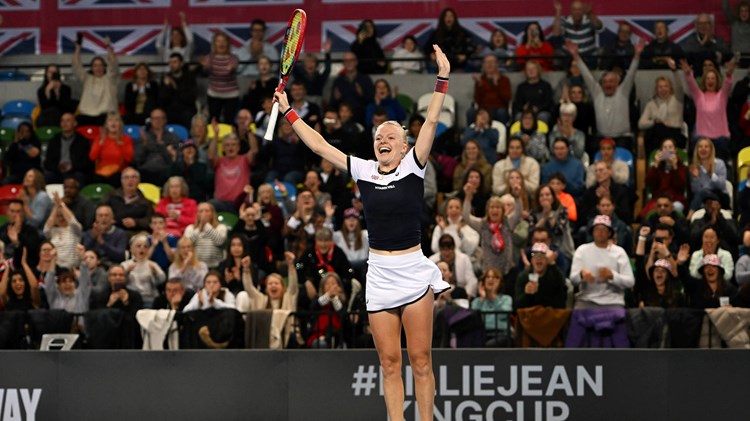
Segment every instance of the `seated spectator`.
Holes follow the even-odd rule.
[[[195,253],[199,260],[205,263],[209,269],[214,269],[220,264],[223,254],[223,246],[227,237],[227,229],[225,225],[219,223],[215,209],[210,203],[205,202],[198,205],[198,209],[195,222],[187,227],[183,235],[193,241],[196,252]]]
[[[685,195],[687,184],[687,168],[679,157],[673,140],[668,138],[663,141],[660,149],[656,152],[654,161],[647,171],[646,178],[646,185],[650,188],[652,197],[649,201],[645,203],[640,216],[644,217],[653,209],[658,197],[665,195],[669,197],[678,211],[684,210],[687,203]]]
[[[372,116],[376,108],[383,107],[387,112],[388,120],[393,120],[399,122],[404,122],[407,117],[407,113],[396,97],[397,93],[392,90],[390,84],[384,79],[377,79],[374,84],[374,92],[373,101],[367,105],[365,112],[365,123],[368,124],[372,121]]]
[[[635,282],[629,259],[625,251],[620,247],[611,243],[610,239],[614,233],[611,227],[611,219],[603,214],[595,217],[592,228],[594,241],[580,246],[574,253],[570,276],[571,281],[580,288],[580,292],[576,295],[575,304],[576,309],[592,308],[625,307],[624,294],[625,290],[632,288]]]
[[[190,289],[185,289],[183,282],[180,278],[169,278],[166,282],[163,293],[156,297],[153,303],[153,309],[167,309],[182,312],[194,295],[194,291]]]
[[[235,295],[244,290],[243,281],[245,267],[241,261],[246,257],[250,257],[250,250],[248,242],[244,236],[237,234],[233,234],[229,240],[226,252],[226,259],[221,262],[218,268],[219,273],[224,273],[222,285]],[[257,263],[256,264],[251,257],[246,269],[251,270],[252,279],[257,282],[261,282],[257,275]]]
[[[439,251],[429,257],[433,262],[444,261],[448,264],[455,277],[456,284],[465,289],[469,297],[477,297],[477,279],[474,273],[470,257],[458,249],[455,242],[450,234],[444,234],[439,237],[438,246]]]
[[[466,224],[463,220],[462,201],[455,197],[448,200],[445,208],[444,215],[438,214],[436,217],[436,225],[432,237],[432,244],[431,248],[433,253],[439,253],[439,240],[444,235],[450,235],[453,239],[457,249],[468,256],[473,256],[476,250],[480,240],[478,232]]]
[[[483,109],[487,110],[492,120],[496,120],[506,124],[509,122],[509,117],[508,108],[511,103],[511,98],[512,94],[510,80],[500,71],[498,58],[493,54],[487,54],[482,60],[482,73],[472,75],[474,82],[474,99],[475,107],[471,107],[467,112],[467,121],[474,121],[477,109]]]
[[[515,302],[516,308],[526,308],[536,306],[566,308],[568,290],[565,281],[565,276],[549,257],[550,250],[546,243],[534,243],[531,248],[530,266],[518,275],[515,292]]]
[[[181,22],[181,26],[172,26],[170,31],[168,20],[166,18],[161,32],[158,34],[155,42],[157,53],[162,61],[166,61],[175,54],[180,54],[186,61],[190,61],[194,46],[193,35],[191,30],[187,22],[185,12],[179,12]]]
[[[605,215],[610,217],[614,234],[612,239],[614,244],[616,244],[625,250],[629,255],[633,247],[632,236],[632,231],[630,227],[621,220],[617,215],[615,206],[610,197],[605,195],[597,198],[596,210],[599,215]],[[594,240],[591,231],[593,221],[589,220],[586,229],[586,242],[590,242]]]
[[[237,309],[244,313],[251,311],[263,310],[267,309],[292,311],[293,312],[297,310],[297,297],[299,293],[298,279],[295,267],[295,258],[293,253],[289,252],[285,252],[285,260],[287,265],[288,275],[288,287],[284,282],[283,278],[280,274],[276,273],[269,274],[266,280],[266,285],[265,292],[262,292],[256,287],[251,275],[251,260],[248,256],[242,259],[243,268],[242,273],[243,278],[242,281],[245,286],[245,290],[237,293]]]
[[[71,211],[60,197],[54,193],[54,205],[44,227],[43,234],[54,245],[57,250],[57,263],[64,269],[72,270],[80,265],[81,254],[77,249],[81,242],[83,231],[81,225]]]
[[[489,114],[487,110],[480,108],[476,113],[474,123],[465,128],[462,134],[461,141],[462,146],[466,146],[467,142],[474,140],[478,145],[485,161],[490,164],[494,164],[497,159],[498,153],[499,133],[497,129],[492,127],[492,122]]]
[[[634,46],[631,40],[632,34],[632,27],[626,22],[619,22],[615,39],[609,42],[608,45],[603,46],[601,53],[601,57],[599,61],[599,69],[612,70],[616,68],[625,69],[629,67],[631,59],[634,55]]]
[[[177,278],[181,279],[183,287],[191,291],[198,291],[205,277],[208,272],[208,268],[204,262],[199,260],[195,251],[193,241],[187,237],[181,237],[177,243],[177,248],[173,262],[169,267],[168,274],[169,279]]]
[[[92,290],[92,284],[87,265],[82,264],[76,274],[72,268],[59,273],[59,274],[54,271],[47,271],[45,277],[45,293],[47,302],[51,310],[64,310],[69,313],[80,314],[88,312],[89,308],[89,303]],[[83,252],[83,247],[81,246],[80,252]],[[55,257],[52,264],[54,268]]]
[[[566,186],[566,180],[564,175],[560,173],[553,173],[549,178],[548,184],[552,189],[560,203],[560,204],[566,208],[569,221],[576,222],[578,218],[576,202],[574,198],[569,193],[565,192]]]
[[[520,137],[524,143],[526,153],[538,162],[542,164],[547,162],[551,156],[547,147],[546,134],[546,128],[542,127],[542,122],[530,111],[524,111],[521,115],[520,121],[512,126],[510,131],[511,137]]]
[[[179,53],[171,53],[167,60],[168,65],[167,72],[162,76],[161,85],[159,89],[159,107],[163,109],[167,115],[167,119],[175,124],[179,124],[187,128],[191,127],[191,120],[197,111],[195,104],[198,96],[198,87],[195,74],[185,62],[185,57]]]
[[[508,322],[508,315],[513,309],[513,298],[509,295],[503,294],[503,281],[502,274],[496,269],[486,269],[480,278],[478,290],[479,295],[471,301],[471,309],[478,311],[482,314],[484,325],[486,341],[485,346],[490,347],[508,347],[512,345],[512,334]]]
[[[239,141],[238,136],[232,133],[223,137],[222,141],[223,151],[223,156],[217,156],[217,137],[212,138],[209,150],[208,159],[214,169],[215,174],[214,181],[214,197],[211,201],[212,205],[220,211],[235,211],[234,204],[237,199],[243,192],[243,188],[250,180],[251,173],[252,157],[250,153],[239,155]],[[218,133],[218,124],[214,124],[215,133]],[[280,143],[280,139],[271,144]]]
[[[19,196],[24,205],[24,214],[28,223],[32,226],[41,231],[51,212],[53,205],[52,201],[46,192],[45,187],[44,175],[39,169],[29,169],[26,173],[23,179],[22,188],[19,192]]]
[[[640,66],[645,69],[671,69],[670,59],[675,63],[684,58],[684,53],[681,47],[670,39],[668,26],[665,21],[659,20],[654,23],[654,39],[645,46],[643,53],[643,60]]]
[[[237,71],[239,64],[239,58],[231,52],[229,37],[224,33],[218,32],[213,35],[211,43],[211,52],[199,60],[204,72],[208,74],[207,104],[209,112],[209,120],[216,120],[222,123],[230,124],[234,117],[238,106],[240,93],[237,78]]]
[[[92,287],[92,291],[91,295],[100,294],[107,286],[107,272],[102,266],[99,256],[95,250],[85,250],[82,257],[81,264],[86,266],[88,268],[89,276],[91,280]]]
[[[495,29],[491,34],[486,46],[478,51],[478,56],[481,58],[491,55],[495,56],[498,59],[497,62],[501,71],[511,71],[515,69],[515,63],[513,59],[515,55],[515,49],[509,44],[505,32],[501,29]]]
[[[437,44],[446,55],[452,68],[458,71],[465,70],[469,64],[469,59],[476,50],[476,46],[473,38],[470,34],[460,23],[457,15],[454,9],[450,8],[444,8],[440,14],[436,28],[430,35],[423,47],[426,56],[430,58],[429,63],[435,63],[435,57],[433,45]],[[434,69],[430,69],[434,73]]]
[[[706,214],[699,218],[693,218],[691,222],[690,243],[693,249],[698,248],[703,234],[706,228],[711,227],[715,231],[720,242],[720,247],[730,251],[734,257],[740,243],[740,233],[735,221],[730,218],[725,218],[721,211],[721,207],[718,198],[712,194],[708,194],[704,196],[703,206]]]
[[[19,199],[13,199],[8,202],[6,215],[8,218],[9,222],[0,228],[0,240],[4,245],[4,256],[6,260],[12,259],[17,262],[21,260],[23,248],[27,249],[28,261],[31,266],[35,266],[39,260],[39,251],[42,240],[38,230],[25,221],[23,208],[25,204]]]
[[[640,56],[643,49],[643,41],[635,46],[635,54],[623,80],[618,73],[612,72],[605,73],[601,80],[601,84],[597,83],[586,64],[580,57],[577,47],[574,43],[569,42],[567,46],[583,75],[586,87],[591,94],[596,112],[596,125],[599,136],[613,138],[619,146],[632,150],[633,140],[630,124],[630,94],[633,87]]]
[[[713,19],[708,13],[700,13],[695,20],[695,32],[681,41],[680,45],[685,54],[685,57],[690,65],[697,67],[706,59],[716,62],[728,61],[731,56],[730,50],[722,37],[715,34]]]
[[[689,244],[680,242],[680,239],[675,236],[675,230],[670,226],[666,224],[659,224],[654,227],[652,232],[651,227],[645,225],[640,228],[638,239],[635,250],[636,260],[636,267],[639,271],[639,275],[646,277],[657,260],[663,259],[670,263],[672,275],[677,276],[677,261],[678,251],[682,252],[684,247],[689,250]],[[646,244],[648,240],[653,240],[650,244]],[[643,262],[645,255],[649,257]],[[649,236],[653,231],[653,236]]]
[[[726,267],[722,259],[715,254],[707,254],[701,258],[695,266],[699,266],[695,271],[691,270],[689,275],[684,264],[680,265],[681,274],[680,279],[683,285],[689,306],[697,309],[717,308],[722,306],[722,300],[725,299],[727,304],[734,299],[737,291],[735,286],[728,282],[726,274]],[[691,258],[691,266],[693,266],[693,262],[696,258]]]
[[[297,269],[298,275],[304,282],[306,293],[299,296],[298,307],[303,308],[308,308],[318,294],[324,292],[322,281],[327,272],[336,273],[345,291],[351,291],[351,280],[353,276],[353,270],[344,252],[334,244],[332,231],[326,227],[321,227],[315,233],[314,242],[302,255],[297,261]]]
[[[599,142],[600,161],[607,163],[612,170],[612,177],[616,183],[624,185],[630,184],[630,167],[623,161],[615,158],[615,146],[616,142],[610,138],[602,138]],[[596,183],[595,165],[588,165],[586,177],[586,188],[590,187]]]
[[[466,173],[464,178],[462,187],[458,192],[457,197],[462,200],[464,200],[466,196],[465,189],[471,189],[472,193],[470,201],[470,210],[473,215],[481,218],[485,216],[486,212],[486,205],[491,193],[485,189],[486,182],[483,174],[477,168],[470,168]]]
[[[455,279],[448,263],[439,260],[436,264],[441,273],[442,280],[450,285],[450,289],[441,294],[436,300],[435,307],[439,310],[444,309],[446,305],[454,305],[469,308],[468,297],[464,288],[456,285]]]
[[[294,81],[290,84],[289,91],[290,105],[309,126],[318,130],[320,123],[321,125],[322,115],[320,105],[308,100],[305,84],[301,81]]]
[[[542,69],[537,61],[530,60],[525,64],[524,71],[525,80],[516,87],[516,91],[513,97],[513,109],[515,113],[514,121],[520,120],[522,112],[527,111],[531,112],[546,124],[550,124],[554,105],[554,97],[551,85],[541,77]],[[519,47],[519,51],[523,47]]]
[[[513,197],[511,194],[505,194],[500,197],[504,210],[504,214],[509,223],[509,227],[512,233],[513,254],[512,259],[513,262],[518,262],[528,239],[529,225],[527,218],[529,218],[530,207],[524,208],[522,202]],[[477,270],[480,267],[481,257],[479,253],[475,253],[472,262]],[[515,216],[520,214],[520,217]]]
[[[95,219],[91,229],[84,232],[83,239],[83,244],[87,250],[92,249],[99,255],[105,265],[110,266],[113,264],[118,264],[124,260],[127,243],[127,233],[123,230],[115,225],[114,213],[109,205],[99,205],[96,209]]]
[[[43,240],[39,249],[39,260],[37,264],[32,267],[32,271],[42,286],[47,272],[52,272],[56,274],[62,272],[62,268],[56,265],[56,257],[57,251],[52,243],[47,240]]]
[[[571,146],[571,151],[574,157],[581,160],[585,152],[586,140],[586,135],[581,131],[575,127],[575,123],[577,114],[577,106],[571,102],[565,102],[560,105],[559,110],[559,118],[548,135],[549,147],[552,151],[554,140],[560,137],[566,138]]]
[[[64,195],[62,200],[80,223],[82,227],[90,227],[94,220],[95,215],[96,205],[85,197],[79,194],[80,190],[80,183],[75,177],[66,177],[63,183],[63,191]]]
[[[160,266],[153,261],[149,259],[148,253],[149,249],[149,243],[147,235],[143,234],[137,234],[130,239],[130,254],[131,258],[123,262],[122,265],[126,272],[128,279],[128,285],[139,292],[143,300],[145,306],[149,308],[158,294],[158,287],[166,280],[166,276]]]
[[[647,278],[636,277],[636,302],[639,307],[679,308],[686,306],[686,301],[684,296],[680,290],[679,279],[672,274],[672,264],[668,261],[664,259],[659,259],[654,264]]]
[[[374,94],[374,86],[370,76],[358,71],[358,61],[354,53],[350,52],[344,52],[342,58],[344,69],[333,81],[329,105],[337,108],[343,103],[349,104],[353,115],[353,121],[360,123],[365,123],[364,119],[366,106],[372,101]]]
[[[156,212],[151,215],[151,221],[149,227],[152,234],[148,236],[149,244],[149,258],[158,264],[162,270],[166,273],[174,257],[174,249],[177,245],[178,237],[167,232],[167,227],[166,220],[163,214]]]
[[[310,245],[310,240],[315,234],[317,229],[323,226],[325,217],[315,210],[315,201],[312,193],[306,190],[298,191],[296,203],[296,209],[289,217],[284,228],[283,235],[287,244],[284,249],[294,252],[297,257],[301,258]]]
[[[509,171],[506,180],[506,188],[502,195],[510,195],[523,211],[529,211],[533,198],[524,187],[526,183],[524,182],[523,174],[519,171],[514,169]]]
[[[136,312],[143,308],[143,300],[139,292],[132,288],[127,286],[127,277],[125,269],[118,264],[110,267],[107,273],[107,284],[103,290],[97,293],[91,295],[90,309],[101,309],[108,308],[119,309],[134,318]]]
[[[265,182],[270,183],[279,180],[296,185],[304,180],[305,164],[309,156],[309,152],[303,142],[301,142],[298,136],[286,119],[280,119],[277,123],[278,135],[273,142],[267,143],[264,147],[264,154],[270,163],[268,172],[265,178]]]
[[[124,105],[125,113],[123,119],[126,124],[144,125],[151,111],[157,107],[159,102],[159,86],[153,79],[153,74],[148,66],[145,62],[141,62],[135,65],[133,72],[133,79],[125,85],[125,98]]]
[[[692,278],[700,279],[700,270],[705,256],[714,255],[720,260],[723,273],[724,280],[728,282],[731,280],[734,270],[734,261],[731,252],[721,247],[720,240],[717,232],[714,228],[709,226],[703,229],[701,239],[700,247],[693,250],[695,250],[690,257],[689,268],[689,273]]]
[[[37,101],[40,111],[35,123],[38,127],[51,126],[57,126],[63,114],[74,112],[76,107],[71,98],[71,87],[61,82],[59,67],[54,64],[46,65],[42,84],[37,91]]]
[[[539,188],[531,215],[530,228],[543,228],[551,234],[551,243],[555,248],[568,257],[572,257],[575,250],[570,224],[567,214],[567,209],[561,205],[550,185],[544,185]]]
[[[577,111],[576,118],[572,125],[585,134],[586,138],[586,144],[585,151],[591,158],[594,154],[598,145],[593,136],[597,133],[596,122],[596,114],[594,106],[582,85],[572,85],[563,96],[563,101],[568,101],[576,106]]]
[[[120,75],[118,61],[108,36],[105,41],[107,52],[107,62],[104,58],[97,56],[90,61],[90,71],[86,73],[81,62],[81,44],[77,42],[72,60],[72,70],[74,75],[82,84],[77,120],[79,125],[104,125],[108,115],[118,111],[118,86]]]
[[[669,78],[661,76],[656,78],[655,95],[646,105],[638,123],[639,129],[644,131],[646,150],[647,154],[658,147],[664,139],[672,139],[673,144],[679,138],[681,147],[685,145],[685,139],[681,132],[683,124],[683,108],[684,94],[681,80],[677,80],[674,84]]]
[[[191,139],[181,144],[181,159],[175,159],[171,167],[171,174],[182,178],[187,184],[189,197],[197,202],[205,201],[209,197],[209,193],[212,189],[212,175],[207,164],[199,160],[199,148]]]
[[[74,177],[81,184],[85,184],[93,175],[94,163],[89,159],[90,141],[76,131],[77,124],[73,113],[65,112],[55,124],[59,124],[61,131],[48,141],[44,162],[45,179],[47,183],[62,183],[66,177]]]
[[[22,269],[18,269],[14,271],[6,265],[3,271],[0,281],[0,301],[5,311],[27,311],[41,308],[41,297],[37,279],[26,260],[26,251],[25,247],[22,254],[21,263]]]
[[[528,66],[528,63],[533,61],[538,63],[538,70],[550,71],[554,70],[553,63],[554,49],[550,43],[545,40],[545,36],[538,22],[530,22],[525,29],[521,44],[516,49],[517,63],[519,67]],[[530,60],[520,57],[535,57]],[[514,111],[519,109],[514,106]]]
[[[151,215],[153,212],[153,203],[147,199],[145,197],[138,187],[140,183],[140,176],[139,172],[131,167],[126,167],[121,174],[121,187],[108,193],[102,198],[101,203],[109,206],[113,210],[116,223],[119,227],[127,231],[130,235],[142,231],[147,231],[149,227]]]
[[[512,137],[508,143],[508,154],[504,159],[496,162],[493,167],[492,172],[492,193],[499,194],[507,190],[506,180],[510,171],[516,169],[523,175],[524,185],[527,193],[531,195],[535,194],[539,184],[540,167],[538,162],[532,157],[525,155],[525,142],[519,137]]]
[[[32,125],[26,122],[22,122],[17,126],[14,139],[12,143],[8,145],[3,157],[7,174],[3,181],[4,184],[21,184],[27,172],[32,169],[41,169],[41,143],[37,138]]]
[[[354,152],[354,148],[359,142],[359,133],[354,133],[344,130],[342,123],[336,110],[332,109],[328,109],[324,113],[320,132],[326,141],[344,153],[348,155]]]
[[[566,191],[571,194],[574,198],[579,198],[583,195],[585,187],[584,182],[585,171],[582,162],[571,155],[568,141],[564,138],[556,138],[553,143],[553,154],[551,160],[542,167],[541,178],[541,183],[547,183],[553,174],[559,173],[565,177],[566,183]]]
[[[693,197],[690,204],[691,211],[697,210],[701,206],[704,197],[711,192],[718,197],[722,208],[729,209],[729,198],[726,185],[727,175],[727,171],[725,163],[721,158],[716,157],[716,150],[712,141],[707,138],[701,138],[695,145],[692,161],[689,170],[690,189]]]
[[[154,211],[166,217],[166,232],[177,237],[181,237],[186,227],[194,221],[197,211],[197,204],[195,200],[189,197],[189,188],[186,182],[182,177],[176,176],[171,176],[164,185],[162,193],[162,197]]]
[[[181,141],[174,133],[170,132],[166,129],[167,119],[166,114],[161,108],[155,108],[150,113],[150,123],[147,131],[141,130],[141,135],[137,146],[135,150],[135,154],[133,162],[141,174],[143,182],[149,183],[157,185],[162,185],[166,180],[168,173],[163,170],[172,164],[172,157],[179,148]]]
[[[487,216],[482,219],[471,214],[471,202],[474,197],[475,189],[464,187],[464,219],[473,229],[479,233],[479,244],[482,248],[482,270],[484,271],[490,268],[498,268],[504,277],[512,270],[514,265],[513,258],[511,225],[516,225],[505,219],[503,204],[498,197],[492,197],[487,200]],[[512,216],[520,219],[520,214]]]
[[[642,226],[646,226],[650,227],[652,231],[659,225],[665,225],[671,228],[674,232],[675,240],[677,245],[686,244],[689,240],[689,231],[688,222],[682,213],[676,210],[673,204],[671,197],[663,194],[657,197],[653,211],[648,214],[643,221]]]
[[[570,92],[575,86],[584,87],[585,83],[581,72],[577,65],[575,60],[569,59],[565,68],[566,72],[564,78],[561,78],[554,90],[554,95],[556,100],[559,100],[560,105],[571,102],[570,96]],[[556,112],[560,110],[556,109],[552,110]]]
[[[563,253],[558,252],[552,243],[552,234],[545,228],[532,228],[528,237],[528,243],[532,245],[524,248],[520,254],[521,262],[524,266],[523,267],[527,269],[532,266],[528,256],[531,256],[531,246],[536,243],[544,243],[548,248],[547,256],[550,264],[558,267],[563,274],[567,277],[570,271],[570,267],[573,259]]]
[[[331,205],[331,195],[328,193],[320,190],[320,186],[322,181],[320,175],[314,170],[310,170],[305,173],[304,187],[312,193],[315,201],[316,211],[323,212],[327,207]]]
[[[241,235],[246,242],[247,248],[246,254],[250,255],[254,264],[259,271],[259,277],[262,278],[267,274],[272,272],[275,268],[272,262],[273,258],[268,256],[267,252],[272,250],[269,247],[269,231],[261,221],[260,206],[246,202],[241,205],[240,212],[240,220],[234,227],[231,232],[232,236],[237,235]]]
[[[299,59],[292,71],[293,79],[304,81],[308,95],[316,98],[312,101],[322,105],[322,97],[324,87],[328,81],[331,70],[331,56],[330,52],[332,43],[329,38],[321,44],[324,55],[322,70],[320,64],[316,55],[312,53],[307,53],[303,55],[302,60]]]
[[[595,184],[585,190],[579,206],[580,214],[584,216],[583,221],[591,219],[596,213],[596,205],[599,197],[609,196],[615,206],[615,210],[618,216],[624,223],[628,224],[632,223],[633,217],[633,199],[634,193],[623,184],[616,183],[612,176],[612,170],[609,164],[602,161],[600,161],[594,164],[595,170]]]
[[[344,326],[347,321],[345,312],[348,299],[343,283],[339,275],[334,272],[326,272],[321,278],[320,292],[311,301],[309,308],[313,314],[309,322],[310,328],[307,344],[309,348],[335,348],[343,346],[338,339],[343,336]]]
[[[364,280],[367,267],[367,262],[369,254],[369,242],[368,231],[361,226],[361,219],[360,211],[353,207],[344,210],[344,219],[340,230],[334,232],[333,239],[335,245],[343,251],[352,266],[356,278]]]
[[[702,86],[697,85],[692,69],[684,59],[680,63],[686,79],[688,89],[695,104],[696,113],[695,132],[695,137],[699,139],[707,138],[712,140],[719,156],[725,159],[729,157],[730,147],[729,143],[730,137],[727,115],[727,105],[732,85],[732,77],[736,64],[734,60],[727,61],[723,83],[719,70],[708,70],[702,76]]]
[[[199,310],[206,310],[212,308],[219,309],[228,308],[235,309],[235,297],[228,289],[221,286],[221,273],[214,271],[209,271],[205,277],[203,283],[203,288],[199,289],[186,306],[184,307],[183,312]]]
[[[350,46],[350,51],[355,54],[359,63],[357,68],[359,72],[366,74],[385,74],[388,66],[385,59],[385,55],[377,39],[377,31],[374,22],[370,19],[365,19],[360,24],[357,30],[357,36],[354,42]]]
[[[93,141],[89,153],[89,159],[95,163],[94,175],[94,181],[119,186],[120,180],[120,172],[124,170],[133,160],[134,155],[133,142],[130,136],[124,133],[124,128],[122,120],[118,113],[112,112],[107,114],[105,124],[102,128],[100,138]]]
[[[259,220],[268,231],[269,235],[269,244],[274,252],[274,256],[281,256],[283,243],[284,218],[282,210],[277,203],[275,193],[273,187],[269,184],[263,184],[258,187],[256,202],[259,206],[260,218]],[[299,203],[299,194],[297,200]]]
[[[470,170],[474,170],[479,171],[482,175],[483,182],[480,188],[483,194],[489,194],[491,187],[490,182],[493,168],[488,162],[482,152],[478,141],[474,139],[470,139],[465,142],[462,155],[461,160],[455,168],[453,172],[453,187],[454,191],[460,191],[465,183],[467,175]]]
[[[423,52],[419,51],[416,38],[410,34],[404,37],[400,46],[395,48],[391,57],[390,66],[393,74],[401,75],[408,74],[415,74],[422,73],[424,69],[424,57]]]

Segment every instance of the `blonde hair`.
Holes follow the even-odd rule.
[[[184,262],[179,250],[180,245],[188,243],[193,251],[191,259],[188,263],[188,266],[193,267],[197,267],[199,263],[195,250],[194,243],[189,237],[183,236],[178,240],[177,245],[178,250],[174,258],[173,264],[178,268],[182,266]]]
[[[574,103],[570,102],[566,102],[561,104],[559,108],[559,112],[562,116],[562,114],[577,116],[577,107]]]
[[[257,201],[260,203],[260,197],[262,192],[266,191],[270,191],[271,195],[270,203],[275,206],[277,205],[277,201],[275,196],[275,192],[272,185],[266,183],[259,186],[258,189]]]
[[[169,186],[171,182],[176,181],[180,183],[181,191],[181,197],[185,198],[189,197],[189,187],[187,183],[182,176],[171,176],[165,183],[162,190],[162,197],[169,197]]]
[[[212,219],[211,224],[214,228],[219,225],[218,216],[216,211],[214,207],[211,203],[207,202],[203,202],[198,205],[198,209],[199,211],[201,206],[208,206],[212,213]],[[195,224],[197,225],[199,221],[198,218],[198,213],[196,213],[196,217]]]
[[[698,155],[698,145],[702,142],[708,142],[711,151],[708,165],[704,167],[707,172],[709,176],[713,175],[715,166],[716,158],[716,154],[715,147],[712,140],[706,137],[702,137],[696,142],[693,153],[693,157],[692,164],[698,166],[702,166],[700,159]]]
[[[402,139],[404,143],[408,143],[407,134],[407,132],[401,124],[397,122],[392,120],[388,120],[380,124],[377,128],[375,133],[375,137],[376,139],[381,130],[384,126],[392,126],[397,127],[402,135],[403,139]]]
[[[504,206],[503,202],[501,201],[500,197],[496,196],[492,196],[487,200],[486,207],[486,217],[487,221],[490,221],[489,210],[489,208],[493,205],[497,205],[500,207],[501,213],[501,220],[505,217]]]
[[[656,78],[654,87],[655,91],[655,95],[653,96],[657,96],[656,93],[658,89],[659,82],[663,81],[667,82],[670,88],[670,94],[674,95],[674,87],[671,80],[668,78],[664,76],[660,76]]]
[[[107,122],[110,120],[117,120],[119,127],[118,131],[115,137],[115,140],[118,145],[121,145],[123,141],[124,127],[124,123],[121,116],[118,112],[111,111],[107,113],[103,130],[101,130],[101,136],[103,140],[107,135]]]

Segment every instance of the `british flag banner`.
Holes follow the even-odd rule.
[[[493,29],[500,28],[507,34],[511,45],[518,45],[527,22],[538,21],[548,33],[551,29],[554,11],[550,0],[438,0],[410,1],[383,0],[27,0],[0,0],[0,55],[69,53],[73,50],[77,32],[84,33],[84,50],[100,54],[103,50],[105,37],[111,38],[117,54],[150,54],[155,52],[155,40],[166,21],[172,25],[179,25],[179,12],[184,12],[195,35],[196,55],[205,54],[209,49],[211,36],[218,31],[228,33],[233,46],[240,47],[250,38],[249,23],[255,19],[264,19],[268,24],[267,41],[279,46],[291,11],[296,8],[306,9],[308,20],[305,47],[306,51],[319,51],[325,40],[331,39],[334,51],[346,50],[354,39],[357,27],[363,18],[374,19],[381,44],[386,51],[398,46],[405,35],[413,35],[423,42],[437,23],[437,18],[444,7],[451,7],[456,11],[462,25],[480,42],[486,42]],[[717,23],[717,32],[726,36],[726,20],[721,11],[721,0],[661,0],[657,2],[593,2],[593,11],[603,20],[606,30],[600,37],[600,44],[613,37],[619,23],[629,22],[635,37],[651,40],[654,21],[661,19],[668,22],[673,40],[679,41],[693,31],[693,19],[698,12],[712,13]],[[563,2],[566,13],[569,6],[569,0]]]

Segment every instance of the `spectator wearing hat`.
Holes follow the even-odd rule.
[[[704,257],[708,255],[716,255],[720,259],[725,281],[731,280],[734,270],[734,260],[731,253],[726,249],[722,248],[720,242],[720,238],[716,230],[713,227],[709,226],[702,231],[700,247],[692,249],[696,250],[691,255],[689,267],[689,274],[694,278],[700,278],[700,272]]]
[[[690,307],[699,309],[714,308],[729,304],[735,297],[737,290],[732,284],[727,281],[724,261],[717,254],[706,254],[700,260],[697,272],[688,274],[684,264],[680,265],[680,275]],[[691,258],[691,267],[693,262]]]
[[[629,259],[625,250],[611,242],[613,233],[611,219],[605,215],[597,215],[591,228],[594,241],[580,246],[574,254],[571,270],[570,278],[574,285],[579,286],[580,291],[576,296],[575,305],[576,309],[589,308],[620,307],[625,306],[624,297],[624,290],[634,287],[635,281]]]
[[[450,268],[454,275],[456,280],[456,284],[464,288],[470,297],[477,297],[478,289],[478,281],[474,273],[470,257],[456,248],[456,244],[452,236],[448,234],[443,234],[440,238],[438,244],[440,250],[429,258],[434,262],[444,261],[449,264]]]
[[[597,162],[602,161],[609,164],[612,170],[612,177],[617,184],[630,185],[630,167],[623,161],[615,158],[615,150],[616,144],[614,139],[608,138],[602,138],[599,143],[599,149],[601,157]],[[586,187],[588,188],[596,184],[595,165],[591,165],[587,168],[586,181]]]
[[[360,211],[352,207],[346,209],[343,214],[344,219],[340,229],[334,233],[333,238],[335,245],[339,247],[345,254],[352,266],[358,279],[364,279],[363,275],[366,271],[367,260],[369,253],[369,242],[368,231],[362,228]]]
[[[703,205],[706,213],[701,217],[694,219],[691,224],[690,239],[691,248],[696,249],[699,247],[702,240],[702,236],[706,228],[711,227],[716,233],[718,237],[720,247],[731,251],[734,256],[740,243],[739,229],[736,222],[732,219],[727,219],[721,211],[721,204],[717,195],[710,191],[703,195]]]
[[[189,140],[181,144],[181,153],[179,157],[176,153],[172,156],[173,162],[171,168],[171,176],[181,176],[188,186],[189,197],[199,203],[206,201],[210,194],[212,183],[212,176],[206,163],[198,161],[198,147],[193,140]]]
[[[566,180],[566,191],[574,197],[579,198],[583,195],[585,187],[584,182],[585,171],[583,165],[580,160],[571,155],[569,142],[564,138],[560,137],[554,140],[551,160],[542,167],[542,178],[541,182],[544,184],[548,183],[551,176],[556,173],[562,174]]]
[[[515,298],[516,308],[539,306],[562,308],[566,308],[567,288],[565,282],[565,276],[556,265],[550,263],[552,253],[547,244],[541,242],[532,244],[531,250],[530,266],[519,275],[516,281]]]
[[[671,308],[684,307],[686,302],[684,296],[680,290],[679,280],[673,275],[672,262],[666,259],[658,259],[647,273],[647,276],[636,276],[636,283],[634,289],[636,303],[640,307],[654,307]]]

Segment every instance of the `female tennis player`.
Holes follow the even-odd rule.
[[[409,151],[406,133],[399,122],[387,121],[377,128],[373,145],[377,161],[366,161],[356,157],[345,155],[325,141],[321,135],[304,123],[290,107],[285,92],[276,92],[275,97],[283,113],[303,142],[314,152],[350,174],[359,187],[368,228],[370,248],[366,286],[366,300],[370,323],[383,372],[384,392],[388,414],[391,420],[403,420],[404,387],[402,378],[401,329],[403,325],[407,338],[407,350],[414,375],[420,420],[433,419],[433,406],[435,387],[431,356],[433,305],[435,296],[449,288],[436,265],[423,256],[420,245],[420,214],[422,210],[425,168],[430,152],[448,84],[450,69],[449,61],[438,46],[434,45],[438,72],[436,85],[427,112],[426,120],[419,133],[415,146]]]

